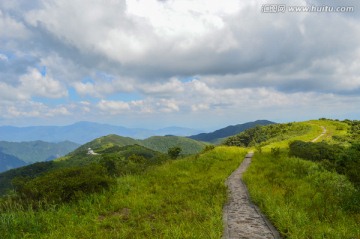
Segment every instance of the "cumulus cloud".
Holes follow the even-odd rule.
[[[43,76],[37,69],[29,68],[27,74],[20,76],[19,83],[15,86],[0,82],[0,90],[1,94],[0,98],[4,100],[27,100],[33,97],[37,96],[49,98],[59,98],[67,96],[67,91],[64,85],[49,76]]]
[[[23,118],[27,119],[28,118],[33,118],[44,117],[49,118],[67,115],[71,114],[69,110],[64,106],[50,107],[42,103],[31,101],[19,101],[21,102],[1,104],[0,110],[2,117],[10,119]]]
[[[97,107],[102,111],[111,114],[117,114],[125,112],[123,111],[128,111],[130,108],[129,104],[125,102],[119,101],[113,101],[101,100],[97,105]]]
[[[355,6],[355,13],[327,13],[321,14],[303,13],[266,14],[261,12],[261,6],[269,1],[241,1],[235,0],[213,1],[200,0],[186,1],[128,0],[94,1],[72,0],[37,0],[33,1],[3,0],[0,4],[0,39],[2,46],[0,50],[0,100],[5,101],[30,101],[37,97],[60,99],[69,102],[66,106],[58,105],[58,114],[78,112],[85,115],[99,111],[102,115],[160,114],[174,115],[185,114],[231,114],[253,108],[267,112],[271,109],[283,109],[294,110],[299,105],[316,112],[309,98],[321,101],[317,107],[327,109],[329,101],[339,108],[352,99],[357,103],[360,92],[360,33],[359,2],[352,0],[342,4]],[[283,3],[289,5],[333,5],[339,3],[322,0],[302,1],[272,0],[271,3]],[[45,66],[48,72],[43,76],[37,69]],[[16,109],[8,108],[12,115],[16,115]],[[125,93],[137,97],[122,98]],[[48,105],[47,101],[39,100],[39,104]],[[37,110],[33,103],[34,112],[47,112]]]
[[[19,91],[30,96],[38,96],[50,98],[59,98],[67,96],[67,91],[65,87],[58,81],[48,76],[48,75],[44,76],[36,69],[29,69],[29,73],[20,77],[20,85],[18,88]]]

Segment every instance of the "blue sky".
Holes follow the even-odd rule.
[[[298,121],[323,117],[343,119],[360,119],[360,17],[359,2],[354,0],[335,1],[321,0],[260,0],[226,0],[222,1],[190,0],[179,1],[137,0],[86,1],[82,0],[1,0],[0,5],[0,125],[64,125],[83,120],[134,127],[159,128],[170,126],[181,126],[202,129],[213,129],[231,124],[236,124],[259,119],[267,119],[279,122]],[[261,13],[263,4],[281,4],[292,5],[329,5],[354,6],[354,13]]]

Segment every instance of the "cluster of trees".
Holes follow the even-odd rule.
[[[294,156],[313,161],[321,163],[325,168],[331,171],[335,171],[341,174],[346,175],[349,179],[356,187],[360,189],[360,142],[353,142],[350,147],[347,147],[339,145],[332,145],[325,142],[321,142],[317,143],[298,141],[294,141],[289,144],[289,152],[290,156]]]
[[[224,142],[225,145],[232,146],[236,146],[245,147],[254,146],[267,141],[272,140],[283,140],[290,136],[299,135],[307,131],[309,127],[304,125],[288,123],[289,124],[274,124],[266,126],[258,126],[249,129],[237,135],[227,138]]]

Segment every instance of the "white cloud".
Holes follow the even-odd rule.
[[[130,92],[134,90],[133,81],[132,79],[128,78],[120,78],[116,79],[95,79],[94,81],[90,82],[75,82],[72,84],[75,89],[80,95],[84,96],[88,95],[90,96],[99,98],[107,96],[112,94],[119,93]]]
[[[64,106],[50,107],[42,103],[31,101],[20,101],[16,102],[9,102],[5,104],[0,105],[0,112],[3,117],[8,119],[23,118],[27,119],[28,118],[49,118],[63,116],[71,114],[69,110]]]
[[[5,0],[0,2],[0,38],[4,54],[0,53],[0,107],[7,102],[32,101],[35,97],[60,99],[64,102],[74,100],[67,105],[51,106],[47,99],[39,99],[38,103],[43,105],[41,110],[33,104],[28,111],[14,107],[3,108],[4,113],[8,108],[9,115],[23,117],[32,115],[38,117],[54,114],[91,116],[101,113],[101,117],[108,115],[176,115],[180,119],[195,114],[203,115],[211,121],[216,117],[245,114],[250,109],[256,109],[257,115],[283,110],[295,116],[298,109],[315,113],[330,109],[332,101],[334,112],[347,111],[358,115],[358,110],[350,106],[358,102],[360,91],[360,28],[358,10],[353,14],[265,14],[260,12],[263,1],[252,0],[248,1],[228,0],[222,1],[188,0],[181,1],[133,0],[90,1],[76,0],[39,0],[33,1]],[[44,66],[48,73],[44,76],[35,69]],[[278,0],[287,4],[306,4],[302,0],[291,2]],[[321,0],[313,0],[306,3],[317,4],[326,2]],[[73,87],[78,95],[68,90]]]
[[[67,96],[67,91],[64,85],[63,85],[58,81],[55,80],[48,75],[44,76],[36,69],[29,69],[29,73],[20,77],[20,82],[19,91],[29,95],[29,97],[34,96],[39,96],[49,98],[59,98]]]
[[[172,78],[167,81],[168,82],[160,83],[156,83],[158,82],[152,83],[147,83],[139,85],[138,86],[138,87],[143,93],[151,95],[170,96],[174,94],[180,93],[184,91],[184,86],[181,81],[180,81],[176,78]]]
[[[113,101],[101,100],[97,105],[97,106],[102,112],[107,113],[113,115],[119,114],[127,111],[131,108],[130,107],[128,103],[120,101]]]
[[[7,100],[28,100],[36,96],[44,97],[49,98],[59,98],[67,96],[67,90],[64,85],[49,76],[42,76],[40,72],[36,69],[30,67],[27,74],[23,75],[20,77],[18,85],[10,85],[6,83],[0,82],[0,99]]]

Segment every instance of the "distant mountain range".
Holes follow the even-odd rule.
[[[195,135],[189,136],[189,138],[200,141],[208,142],[213,143],[219,143],[222,139],[235,135],[244,131],[247,129],[252,128],[259,125],[261,126],[266,125],[274,124],[276,123],[266,120],[257,120],[257,121],[234,125],[232,126],[228,126],[210,133],[202,133]]]
[[[206,145],[202,142],[220,143],[224,138],[235,135],[247,129],[260,125],[265,125],[274,124],[274,122],[263,120],[257,120],[257,121],[240,124],[223,128],[210,133],[203,133],[197,134],[201,131],[185,128],[173,127],[156,130],[136,129],[131,129],[119,126],[86,122],[81,122],[66,126],[45,126],[23,127],[4,126],[0,127],[0,140],[7,140],[5,141],[0,141],[0,172],[37,162],[48,161],[68,154],[76,149],[86,151],[89,146],[95,150],[100,145],[104,145],[104,141],[119,146],[133,145],[137,144],[159,152],[166,153],[169,147],[179,146],[183,149],[182,154],[192,154],[201,151]],[[195,133],[195,135],[186,138],[177,136],[187,136]],[[80,147],[78,146],[87,143]]]
[[[12,155],[9,155],[0,151],[0,173],[11,169],[21,167],[27,165],[27,163]]]
[[[12,142],[0,141],[0,172],[34,163],[37,162],[53,160],[54,159],[65,155],[79,147],[81,145],[71,142],[67,141],[56,143],[50,143],[41,141],[19,142]]]
[[[72,141],[81,144],[83,144],[99,137],[111,134],[115,134],[138,139],[144,139],[153,136],[175,135],[180,136],[186,136],[201,133],[202,131],[187,128],[175,127],[170,127],[157,130],[152,130],[137,128],[129,128],[118,126],[88,122],[79,122],[74,124],[66,126],[37,126],[25,127],[3,126],[0,127],[0,140],[16,142],[40,140],[50,142]]]

